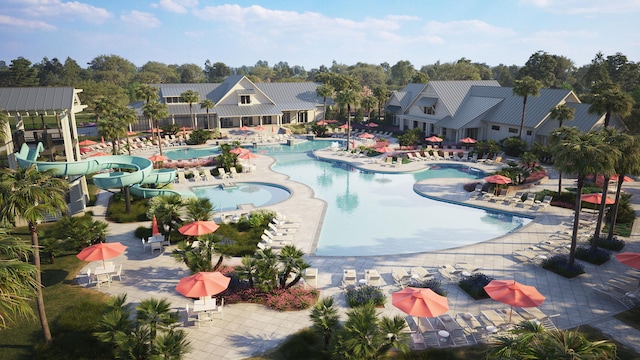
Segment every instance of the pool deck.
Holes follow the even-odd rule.
[[[418,191],[443,200],[527,214],[536,217],[531,223],[517,231],[498,238],[467,246],[437,251],[404,255],[349,257],[325,257],[308,255],[307,260],[314,267],[320,269],[317,284],[322,296],[334,296],[342,314],[347,310],[344,292],[340,287],[343,268],[355,269],[359,279],[363,277],[365,269],[376,269],[381,274],[384,283],[382,287],[389,299],[381,314],[391,316],[404,314],[391,305],[391,293],[399,290],[391,276],[391,268],[421,266],[434,273],[439,265],[466,262],[482,268],[481,272],[496,279],[512,279],[536,287],[547,299],[540,307],[546,314],[558,314],[553,319],[559,328],[569,328],[585,324],[600,328],[605,332],[640,352],[640,331],[627,327],[611,316],[625,310],[621,304],[591,288],[627,270],[626,266],[612,260],[601,266],[585,265],[587,273],[575,279],[569,280],[531,264],[521,264],[511,256],[512,252],[549,239],[550,235],[559,229],[559,224],[571,219],[571,210],[549,207],[543,211],[516,208],[470,199],[462,187],[466,179],[432,179],[418,182],[414,188]],[[289,312],[276,312],[259,305],[249,304],[225,305],[224,318],[214,320],[210,327],[199,328],[191,323],[185,328],[193,349],[184,359],[241,359],[262,353],[278,345],[289,335],[310,325],[309,311]],[[125,224],[109,223],[109,242],[119,241],[128,246],[127,252],[112,261],[123,264],[123,281],[114,281],[111,287],[103,287],[99,290],[112,295],[127,293],[129,302],[136,303],[151,296],[165,298],[184,314],[184,306],[189,301],[174,290],[179,279],[190,274],[185,266],[170,258],[170,250],[153,254],[144,249],[133,233],[138,226],[151,226],[149,222]],[[254,181],[274,183],[288,187],[292,193],[291,198],[268,208],[301,220],[301,227],[295,235],[295,245],[311,255],[320,231],[326,204],[315,197],[312,189],[270,169],[274,161],[271,157],[261,156],[250,163],[256,165],[257,172],[238,174],[237,181]],[[391,168],[364,158],[348,157],[329,150],[316,151],[316,156],[333,161],[343,161],[367,171],[408,172],[421,170],[432,162],[414,162]],[[477,315],[482,310],[507,307],[490,299],[475,302],[454,283],[446,283],[451,314],[470,312]],[[93,210],[96,219],[104,218],[110,193],[102,191]],[[640,222],[636,222],[632,236],[626,239],[625,251],[640,251],[638,233]],[[624,190],[635,195],[631,200],[637,212],[640,207],[640,183],[625,183]],[[185,190],[191,187],[223,183],[218,178],[206,182],[200,181],[174,185],[174,189]],[[557,188],[557,176],[551,169],[550,178],[545,184],[536,186],[532,191]],[[489,173],[503,165],[472,164]],[[88,286],[84,269],[76,280],[80,286]],[[224,260],[227,265],[238,264],[238,259]],[[566,187],[572,179],[562,179]]]

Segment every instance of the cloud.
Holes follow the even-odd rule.
[[[429,34],[452,35],[468,34],[479,35],[504,36],[512,36],[516,34],[516,32],[510,29],[506,28],[497,27],[480,20],[463,20],[459,21],[443,22],[434,21],[430,21],[425,25],[424,30]]]
[[[77,1],[72,1],[64,2],[60,0],[31,0],[21,3],[26,6],[23,11],[30,16],[35,17],[49,18],[54,17],[64,17],[66,22],[70,19],[80,19],[92,23],[103,23],[111,17],[111,14],[105,9]]]
[[[540,8],[548,12],[556,14],[581,14],[586,15],[609,14],[627,14],[631,12],[640,12],[640,0],[619,0],[613,1],[591,0],[520,0],[520,5],[531,5],[535,7]]]
[[[131,24],[142,27],[151,28],[156,28],[160,27],[161,23],[154,15],[150,13],[133,10],[128,13],[121,15],[120,18],[123,22]]]
[[[0,15],[0,26],[6,26],[23,29],[34,30],[55,31],[56,27],[45,22],[36,20],[26,20],[4,15]]]
[[[158,7],[170,12],[175,13],[187,13],[189,8],[195,8],[198,4],[198,0],[182,0],[178,1],[174,0],[160,0],[158,4],[152,4],[152,7],[156,8]]]

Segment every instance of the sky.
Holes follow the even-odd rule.
[[[334,63],[353,65],[359,62],[371,64],[387,63],[391,65],[408,59],[417,70],[427,64],[454,62],[462,58],[492,66],[501,64],[523,66],[531,55],[540,50],[569,58],[578,66],[589,64],[598,52],[608,55],[622,53],[631,61],[640,62],[640,0],[437,0],[229,0],[225,1],[201,0],[0,0],[0,59],[7,63],[21,56],[37,64],[44,58],[64,60],[69,56],[83,66],[99,55],[118,55],[140,66],[150,61],[179,65],[189,63],[204,66],[205,61],[222,62],[231,67],[250,66],[261,60],[272,66],[280,61],[302,66],[307,70]]]

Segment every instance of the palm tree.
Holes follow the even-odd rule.
[[[529,76],[526,76],[521,79],[515,81],[515,86],[513,89],[513,94],[523,97],[523,106],[521,122],[518,138],[521,140],[524,127],[526,108],[528,96],[539,96],[540,90],[542,88],[543,84],[539,81]]]
[[[336,99],[341,107],[346,106],[347,108],[347,141],[346,150],[349,150],[350,145],[351,141],[351,118],[350,114],[351,110],[351,104],[357,102],[358,98],[358,91],[353,88],[349,87],[338,92]]]
[[[575,112],[575,108],[571,108],[565,104],[561,104],[553,108],[550,114],[550,119],[555,119],[559,121],[559,128],[563,127],[563,122],[569,120],[573,120]],[[563,172],[559,171],[558,190],[558,195],[562,194],[562,173]]]
[[[330,84],[326,83],[321,85],[317,87],[316,91],[317,95],[323,97],[323,119],[326,120],[326,109],[327,97],[332,97],[335,91],[335,90]]]
[[[588,110],[589,113],[596,114],[600,114],[605,113],[604,126],[608,128],[612,114],[617,114],[623,117],[628,116],[631,112],[634,102],[630,95],[621,90],[619,85],[611,82],[605,82],[595,85],[592,90],[593,96],[591,105]]]
[[[65,180],[55,177],[54,170],[50,170],[39,172],[35,165],[15,170],[6,168],[0,169],[0,201],[3,205],[0,209],[0,222],[4,221],[14,223],[19,218],[24,219],[28,224],[33,251],[33,258],[34,264],[37,269],[35,276],[36,283],[41,284],[40,248],[38,238],[37,225],[47,214],[55,215],[59,212],[66,213],[67,209],[66,196],[68,184]],[[37,286],[36,303],[44,337],[46,344],[51,343],[52,339],[46,315],[42,290],[42,286]]]
[[[212,219],[214,207],[211,202],[208,198],[189,198],[186,202],[185,206],[186,218],[186,222],[201,221],[208,221]]]
[[[389,92],[388,88],[384,85],[378,85],[374,87],[373,92],[375,99],[376,97],[378,108],[378,117],[382,120],[381,112],[382,104],[383,104],[388,100],[389,96]]]
[[[304,270],[311,266],[303,259],[304,252],[292,245],[286,245],[279,251],[278,257],[283,269],[280,278],[280,288],[283,289],[289,288],[295,285],[301,278]],[[286,283],[292,271],[297,276],[288,284]]]
[[[254,279],[256,275],[256,268],[257,262],[256,258],[250,255],[244,255],[241,260],[241,265],[236,266],[235,269],[236,273],[241,280],[247,280],[250,288],[254,288]]]
[[[176,326],[179,319],[179,315],[177,311],[171,311],[172,304],[168,300],[151,298],[141,301],[139,305],[136,307],[138,324],[149,326],[152,346],[155,340],[158,330],[169,330]]]
[[[581,207],[581,198],[585,180],[588,175],[606,173],[611,173],[616,157],[610,155],[610,151],[603,145],[602,138],[594,133],[589,133],[578,135],[571,131],[567,131],[565,127],[552,131],[552,137],[558,138],[554,142],[552,149],[552,153],[554,157],[554,164],[560,171],[577,175],[577,187],[574,211],[574,219],[569,260],[569,267],[574,266]]]
[[[363,97],[361,100],[361,107],[365,109],[366,111],[367,116],[368,118],[371,112],[371,108],[376,105],[376,99],[374,96],[368,95],[370,96]]]
[[[114,111],[114,117],[119,126],[129,128],[130,126],[138,121],[138,117],[136,111],[132,108],[125,106],[118,106]],[[127,146],[128,154],[131,155],[131,146],[130,139],[127,132],[126,133],[123,129],[122,135],[127,137]]]
[[[191,126],[194,130],[196,129],[195,122],[193,117],[192,108],[192,104],[198,102],[199,98],[199,94],[195,91],[191,90],[188,90],[180,94],[181,99],[183,102],[187,102],[189,105],[189,109],[191,122]]]
[[[154,100],[155,101],[151,101],[144,105],[143,109],[143,113],[146,117],[150,119],[154,125],[154,128],[159,129],[158,122],[159,124],[159,120],[165,118],[169,116],[168,112],[167,105]],[[162,142],[158,139],[159,152],[162,156]]]
[[[31,298],[35,296],[40,284],[35,281],[37,268],[28,262],[29,257],[32,252],[32,248],[19,239],[12,236],[8,235],[4,229],[0,229],[0,264],[0,329],[7,328],[7,321],[13,321],[19,316],[31,318],[35,317],[32,309],[29,303]]]
[[[255,285],[260,291],[267,293],[272,291],[277,288],[278,282],[278,255],[270,248],[259,250],[254,254],[256,260]]]
[[[157,100],[159,97],[159,92],[158,88],[148,84],[139,84],[134,90],[134,95],[136,99],[141,99],[145,101],[145,104],[153,100]]]
[[[624,174],[636,175],[640,175],[640,138],[636,137],[631,137],[625,141],[618,143],[618,148],[624,155],[619,157],[615,166],[616,172],[618,175],[617,185],[615,198],[615,202],[610,210],[611,215],[610,220],[610,226],[608,234],[608,239],[610,242],[613,238],[615,225],[616,224],[622,186],[624,179]]]
[[[94,113],[95,113],[97,122],[99,122],[102,118],[107,116],[112,113],[117,104],[113,101],[111,97],[99,96],[93,102]]]
[[[313,328],[323,337],[325,350],[328,346],[332,335],[339,325],[339,318],[338,311],[334,306],[334,298],[329,296],[321,299],[315,304],[311,311],[310,317]]]
[[[112,141],[112,154],[115,155],[119,154],[118,147],[118,140],[121,135],[122,137],[123,130],[125,130],[117,121],[113,121],[110,116],[108,117],[104,117],[98,121],[97,126],[99,134],[104,138],[108,140]]]
[[[1,108],[0,109],[0,141],[4,141],[8,136],[7,130],[8,131],[11,129],[7,129],[7,126],[8,122],[6,114],[3,112]]]
[[[184,202],[182,196],[178,194],[172,194],[170,195],[164,195],[153,197],[149,202],[149,208],[146,214],[149,219],[156,217],[158,224],[159,231],[164,235],[166,241],[170,241],[171,231],[179,228],[181,221],[181,216],[184,205]]]
[[[215,107],[215,103],[213,100],[209,99],[204,99],[204,100],[200,102],[200,104],[201,108],[205,108],[206,109],[207,121],[207,128],[211,128],[209,113],[209,110],[214,108]]]

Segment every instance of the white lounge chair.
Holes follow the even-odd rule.
[[[365,279],[368,285],[382,286],[381,285],[381,277],[377,270],[373,269],[366,269],[365,272]]]
[[[458,279],[458,274],[462,271],[456,269],[452,266],[449,264],[445,264],[438,268],[438,271],[442,276],[445,280],[452,281],[457,281]]]
[[[356,270],[354,269],[345,269],[343,270],[342,283],[342,287],[345,288],[348,286],[355,286],[357,281],[356,274]]]

